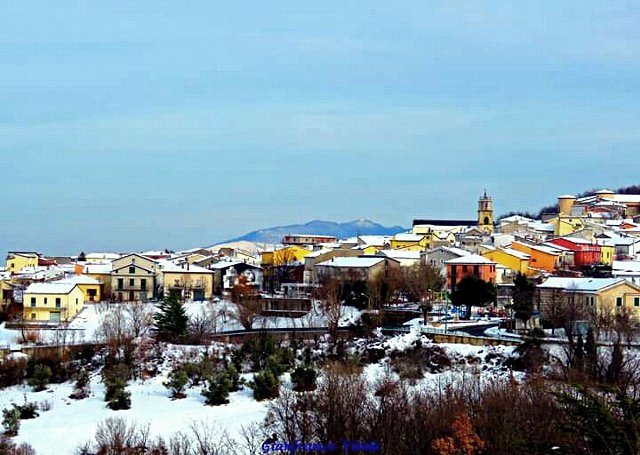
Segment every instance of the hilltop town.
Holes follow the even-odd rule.
[[[331,384],[353,388],[377,412],[380,393],[398,393],[383,384],[428,388],[446,383],[461,393],[437,432],[420,442],[433,453],[453,453],[459,442],[447,440],[451,425],[471,427],[473,454],[493,446],[493,453],[509,453],[486,427],[477,408],[463,400],[466,374],[479,378],[473,387],[502,384],[493,391],[511,400],[522,399],[521,393],[540,393],[537,411],[570,412],[529,383],[531,377],[559,383],[558,394],[573,380],[614,385],[633,380],[640,304],[640,196],[601,190],[585,197],[559,196],[554,213],[543,213],[538,220],[518,214],[496,219],[492,197],[485,191],[477,200],[477,212],[466,219],[413,219],[409,230],[391,235],[362,234],[347,238],[291,231],[277,245],[244,241],[178,251],[86,252],[57,258],[36,251],[10,251],[0,274],[2,321],[0,328],[0,387],[4,387],[0,407],[4,407],[5,445],[13,450],[35,448],[38,453],[64,453],[84,445],[84,453],[105,453],[104,439],[129,430],[130,441],[121,446],[165,447],[215,433],[217,438],[204,453],[254,453],[261,448],[277,452],[277,443],[301,441],[320,443],[318,434],[290,428],[284,410],[306,393],[329,393]],[[331,438],[369,445],[370,450],[394,454],[387,430],[384,437],[334,428]],[[564,445],[573,437],[559,430],[539,444],[547,450]],[[60,425],[73,425],[82,430],[51,447]],[[151,425],[151,433],[139,440],[141,420]],[[194,423],[213,418],[220,426],[215,429]],[[121,411],[131,422],[111,418]],[[97,427],[104,438],[92,439]],[[395,453],[411,453],[409,446]]]

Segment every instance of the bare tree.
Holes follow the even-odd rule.
[[[341,308],[343,284],[338,279],[326,277],[322,280],[320,284],[315,290],[315,296],[319,301],[321,310],[327,321],[327,325],[329,333],[333,341],[335,342],[337,334],[338,325],[341,314]]]
[[[132,334],[134,338],[139,338],[147,335],[154,324],[154,316],[152,308],[149,304],[142,302],[131,302],[124,305],[125,314],[128,318]]]
[[[254,321],[259,314],[262,308],[262,304],[256,291],[252,286],[248,284],[247,277],[242,274],[239,278],[239,282],[233,288],[231,292],[231,299],[236,305],[235,319],[247,330],[251,329]]]

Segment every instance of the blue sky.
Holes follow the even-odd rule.
[[[99,250],[140,250],[150,248],[183,248],[216,242],[262,227],[319,219],[342,221],[364,217],[386,224],[409,225],[413,217],[474,217],[476,199],[485,187],[493,195],[497,212],[533,210],[554,200],[556,194],[638,183],[636,161],[640,143],[640,9],[632,2],[547,1],[529,2],[287,1],[181,2],[137,0],[133,2],[15,2],[3,4],[0,16],[0,143],[3,207],[0,219],[0,250],[33,249],[56,255]]]

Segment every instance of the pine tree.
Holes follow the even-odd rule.
[[[534,307],[535,283],[527,278],[522,273],[518,273],[514,280],[513,301],[514,318],[521,320],[525,326],[531,317]]]
[[[156,321],[156,326],[160,340],[171,342],[179,342],[184,340],[187,335],[188,318],[183,305],[175,295],[169,295],[160,305],[159,310],[155,317]]]

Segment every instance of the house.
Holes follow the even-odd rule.
[[[244,277],[246,285],[252,286],[259,290],[262,288],[263,280],[262,269],[258,266],[240,261],[220,261],[207,267],[214,273],[213,280],[213,291],[215,295],[221,295],[225,292],[230,291],[240,282],[240,277]]]
[[[626,279],[634,284],[640,284],[640,261],[625,260],[627,261],[614,261],[612,265],[612,273],[613,277]]]
[[[87,263],[83,265],[79,264],[76,265],[75,274],[83,274],[98,281],[101,285],[100,292],[102,300],[110,300],[112,297],[111,281],[112,273],[112,263],[108,262],[109,263]]]
[[[312,252],[304,257],[304,283],[314,283],[318,281],[315,266],[320,263],[327,261],[335,257],[357,257],[363,255],[364,251],[360,249],[348,248],[342,248],[332,249],[324,248],[313,252]]]
[[[459,248],[442,246],[426,251],[423,255],[424,263],[434,268],[441,271],[442,277],[446,276],[446,267],[445,265],[446,261],[457,258],[470,255],[472,253]]]
[[[512,272],[509,276],[514,276],[518,273],[526,274],[530,274],[529,267],[530,255],[508,247],[500,248],[485,246],[485,250],[482,254],[482,256],[505,267]]]
[[[121,257],[121,255],[116,253],[89,253],[85,255],[85,263],[109,263]]]
[[[390,249],[401,250],[424,251],[427,246],[427,238],[425,235],[421,235],[410,233],[400,233],[395,235],[391,238],[390,245]]]
[[[282,240],[282,245],[314,245],[324,243],[332,243],[337,241],[337,238],[333,236],[320,235],[304,234],[292,234],[288,235],[285,235]]]
[[[529,244],[518,241],[511,244],[511,248],[526,254],[530,256],[529,264],[529,268],[551,273],[558,268],[560,268],[562,252],[557,248],[546,246]]]
[[[381,273],[385,273],[391,269],[397,269],[401,266],[398,261],[387,257],[369,256],[360,256],[358,257],[335,257],[323,262],[316,264],[316,273],[318,281],[329,278],[344,281],[366,281]]]
[[[145,301],[151,299],[155,299],[157,295],[156,283],[157,261],[135,253],[131,253],[117,259],[112,262],[111,286],[112,297],[117,301]]]
[[[68,322],[82,310],[84,303],[84,294],[78,285],[73,283],[49,282],[51,283],[36,283],[32,284],[24,291],[23,300],[23,316],[25,321],[34,322],[46,322],[55,323]]]
[[[581,267],[601,263],[602,251],[599,245],[590,241],[579,237],[572,236],[570,237],[561,237],[552,239],[548,243],[561,246],[574,252],[575,267]]]
[[[302,283],[304,279],[304,266],[303,262],[305,257],[313,251],[296,245],[292,245],[270,251],[266,251],[262,252],[262,257],[263,283],[267,290],[271,291],[275,291],[277,286],[284,282],[295,282]]]
[[[164,296],[168,296],[173,295],[184,301],[203,301],[212,299],[214,287],[213,285],[214,271],[191,264],[187,262],[177,265],[169,261],[160,261],[157,263],[160,276],[160,287],[162,288]]]
[[[68,283],[77,285],[83,293],[85,303],[90,302],[96,303],[102,301],[102,284],[99,280],[86,275],[72,275],[72,276],[53,282],[54,283]]]
[[[563,277],[551,277],[536,287],[536,304],[543,320],[552,320],[555,313],[568,304],[577,305],[584,310],[584,313],[591,312],[605,312],[618,311],[625,308],[633,313],[636,317],[640,316],[640,287],[622,278],[585,278]]]
[[[392,249],[390,250],[383,250],[377,253],[378,256],[385,256],[393,259],[399,262],[401,267],[410,267],[420,263],[421,259],[422,251],[406,250],[396,250]]]
[[[39,266],[39,260],[40,254],[35,252],[8,252],[6,259],[6,270],[12,274],[19,273],[26,268],[35,268]]]
[[[456,285],[464,278],[468,276],[473,275],[485,281],[495,283],[496,279],[496,262],[490,260],[482,256],[475,254],[464,256],[449,260],[445,262],[447,286],[450,290],[454,290]]]

